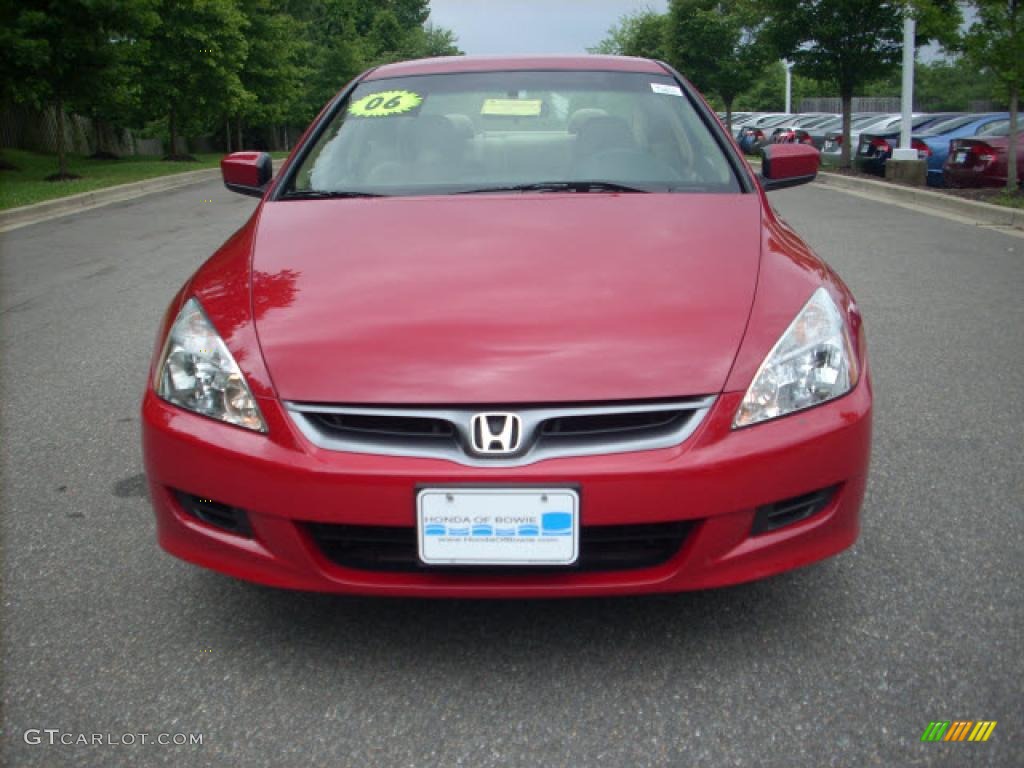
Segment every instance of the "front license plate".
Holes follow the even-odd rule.
[[[419,557],[425,565],[572,565],[578,559],[579,539],[579,497],[576,491],[564,488],[430,488],[419,491],[417,498],[417,526]]]

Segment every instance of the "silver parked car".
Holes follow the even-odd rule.
[[[898,112],[869,118],[859,125],[855,125],[856,121],[851,121],[851,160],[857,148],[861,132],[866,131],[872,132],[886,129],[900,120],[901,116]],[[841,157],[843,136],[841,124],[837,129],[825,134],[824,140],[820,152],[821,165],[834,167],[840,165]],[[915,113],[916,118],[920,113]]]

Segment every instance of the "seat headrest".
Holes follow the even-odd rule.
[[[455,128],[458,133],[465,139],[472,139],[476,132],[474,124],[471,118],[464,114],[452,113],[444,116]]]
[[[413,157],[422,157],[427,155],[451,158],[456,156],[464,146],[465,138],[455,126],[450,119],[441,115],[421,115],[408,122],[406,138]]]
[[[610,149],[626,149],[635,147],[635,141],[630,126],[624,118],[613,116],[592,117],[584,123],[577,138],[577,152],[582,155],[586,155]]]
[[[582,108],[577,110],[571,115],[567,125],[567,129],[570,134],[578,134],[584,123],[596,117],[603,117],[608,115],[605,110],[597,108]]]

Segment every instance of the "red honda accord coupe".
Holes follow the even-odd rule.
[[[142,408],[145,461],[161,547],[181,558],[230,575],[278,587],[376,595],[472,597],[550,597],[680,591],[738,583],[785,571],[838,553],[855,541],[869,462],[871,393],[861,316],[848,288],[773,212],[764,191],[812,180],[817,170],[817,150],[797,145],[769,145],[757,177],[693,86],[663,63],[628,57],[436,58],[379,67],[353,80],[318,116],[275,180],[266,154],[237,152],[221,163],[228,188],[262,198],[252,217],[191,278],[171,301],[159,334]]]

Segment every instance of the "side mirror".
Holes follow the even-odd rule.
[[[820,163],[820,152],[814,148],[799,144],[771,144],[761,148],[762,168],[760,180],[765,191],[781,189],[807,183],[815,179]]]
[[[241,194],[262,197],[267,184],[272,177],[272,161],[270,155],[265,152],[237,152],[226,156],[220,162],[224,184],[228,189]]]

